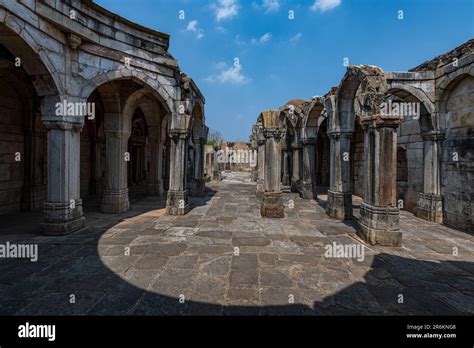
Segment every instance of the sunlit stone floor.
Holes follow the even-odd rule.
[[[40,214],[23,214],[0,218],[0,243],[39,243],[39,258],[37,262],[15,259],[0,259],[0,314],[35,315],[63,314],[118,315],[263,315],[430,314],[474,314],[474,236],[422,220],[402,211],[403,248],[364,246],[364,258],[361,262],[354,258],[329,258],[325,256],[325,245],[363,244],[355,234],[355,222],[342,222],[328,218],[319,202],[304,200],[289,192],[284,193],[286,203],[294,200],[294,209],[286,207],[286,219],[264,219],[260,217],[258,201],[254,194],[255,187],[244,174],[226,173],[224,182],[208,184],[207,197],[191,199],[193,208],[187,216],[177,217],[164,215],[164,199],[150,197],[134,202],[129,213],[118,215],[106,215],[91,211],[86,213],[89,229],[64,237],[48,237],[40,235],[38,225]]]

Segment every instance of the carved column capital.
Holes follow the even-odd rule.
[[[360,121],[362,129],[375,128],[380,128],[385,127],[396,128],[400,125],[401,121],[401,117],[398,115],[396,115],[374,114],[376,115],[362,116],[360,117]]]

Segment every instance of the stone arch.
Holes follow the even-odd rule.
[[[423,134],[433,132],[438,130],[438,123],[436,119],[435,109],[435,105],[422,90],[414,87],[410,85],[397,82],[392,82],[388,84],[388,93],[395,96],[399,97],[404,100],[408,96],[402,96],[403,92],[407,93],[417,100],[423,106],[426,113],[422,113],[419,120],[420,130]]]
[[[441,151],[440,192],[443,202],[442,222],[450,226],[467,231],[472,231],[474,224],[474,218],[472,214],[472,189],[468,190],[474,180],[470,165],[474,159],[474,143],[472,134],[474,133],[474,78],[472,70],[468,73],[459,72],[459,68],[458,73],[454,72],[441,82],[438,103],[442,128],[445,137]]]
[[[383,71],[379,67],[371,66],[362,65],[358,66],[349,66],[338,88],[337,95],[337,108],[335,113],[333,114],[335,118],[330,122],[331,128],[330,126],[331,131],[352,132],[355,126],[354,119],[355,109],[354,105],[359,87],[361,87],[360,92],[367,93],[365,92],[383,93],[386,89],[386,83]]]
[[[173,100],[169,92],[164,87],[160,85],[158,81],[151,78],[142,73],[132,69],[123,68],[98,75],[89,81],[89,82],[82,90],[81,95],[86,98],[96,89],[109,82],[120,80],[133,80],[143,86],[151,88],[152,93],[163,105],[167,113],[172,113],[174,109],[174,105]]]
[[[0,44],[4,45],[10,52],[21,59],[22,66],[24,67],[28,75],[35,75],[36,79],[31,80],[39,97],[50,96],[57,96],[65,94],[63,87],[63,82],[60,77],[60,75],[47,53],[37,41],[24,29],[26,25],[23,20],[9,13],[5,16],[0,18]],[[6,36],[10,36],[8,40],[1,40],[2,36]],[[21,23],[20,27],[17,23]]]
[[[304,137],[309,138],[316,138],[317,134],[317,130],[319,126],[322,122],[321,120],[323,113],[325,101],[323,97],[314,97],[309,105],[303,115],[302,123],[304,131]]]
[[[447,105],[449,97],[451,92],[460,82],[466,78],[474,76],[474,66],[467,66],[461,69],[458,69],[450,73],[442,79],[442,80],[436,87],[436,103],[435,108],[438,112],[439,118],[440,130],[443,131],[446,129],[447,119]]]

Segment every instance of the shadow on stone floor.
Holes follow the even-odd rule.
[[[103,224],[96,224],[86,230],[62,237],[48,237],[35,234],[21,235],[17,243],[38,243],[40,259],[36,262],[16,259],[0,259],[0,315],[371,315],[395,315],[410,314],[427,315],[474,314],[474,262],[461,261],[425,261],[399,256],[397,250],[364,255],[366,260],[343,263],[356,277],[352,283],[341,277],[340,269],[325,258],[325,265],[318,263],[324,271],[310,279],[310,273],[301,273],[297,287],[285,288],[284,281],[277,269],[272,273],[265,269],[267,281],[272,274],[269,296],[264,297],[257,281],[253,289],[237,286],[233,290],[233,299],[229,300],[229,283],[216,282],[220,269],[211,267],[211,275],[198,280],[189,269],[187,263],[193,263],[193,254],[187,254],[185,243],[158,244],[156,238],[169,226],[167,238],[180,240],[195,237],[184,234],[193,230],[199,217],[191,213],[184,217],[162,216],[159,207],[165,207],[151,198],[132,205],[132,211],[123,216],[109,215]],[[204,198],[191,198],[191,205],[199,210],[217,193],[209,189]],[[262,267],[244,262],[240,271],[243,281],[251,270],[262,275]],[[231,191],[218,193],[222,197],[232,197],[240,190],[245,193],[254,189],[235,185]],[[225,230],[216,231],[212,228],[199,238],[222,238]],[[231,260],[240,262],[239,256],[233,256],[231,251],[221,251]],[[219,250],[232,250],[232,246],[216,245],[212,247]],[[10,236],[0,234],[0,242],[4,243]],[[260,292],[260,298],[252,302],[251,295]],[[287,304],[290,294],[294,295],[294,304]],[[133,221],[143,210],[145,217]],[[200,245],[195,245],[194,253],[199,255]],[[124,256],[124,249],[130,245],[129,255]],[[214,205],[225,210],[218,199]],[[185,296],[184,304],[179,301],[181,293]],[[247,254],[248,260],[257,258],[252,254]],[[18,223],[20,219],[16,218],[9,222]],[[316,256],[324,250],[314,250]],[[8,225],[5,218],[0,226]],[[72,294],[76,303],[70,303]],[[160,224],[155,223],[160,215]],[[401,294],[404,302],[399,303]],[[132,243],[138,239],[141,243]]]
[[[185,294],[191,298],[204,298],[200,301],[186,299],[183,305],[179,300],[179,295],[167,296],[137,287],[105,266],[97,249],[101,233],[97,232],[93,243],[82,245],[67,244],[57,245],[44,245],[41,259],[35,263],[10,259],[0,263],[0,315],[416,315],[465,315],[474,313],[474,262],[434,262],[414,260],[387,254],[374,255],[370,265],[371,269],[363,277],[365,282],[357,282],[323,297],[316,292],[304,300],[314,302],[312,307],[299,303],[298,295],[295,295],[295,304],[283,305],[226,305],[214,304],[213,296],[216,292],[211,283],[202,287],[200,293]],[[181,276],[173,280],[174,284],[166,285],[176,293],[180,294],[180,285],[191,280]],[[141,277],[154,277],[155,272],[142,270]],[[277,293],[281,291],[282,298],[288,297],[284,289],[274,289]],[[132,280],[136,283],[145,280],[138,277]],[[75,298],[75,304],[70,303],[71,293]],[[399,303],[400,295],[403,295],[403,303]]]
[[[130,210],[121,214],[104,214],[100,212],[101,199],[96,196],[90,196],[83,199],[83,209],[86,220],[86,226],[85,230],[89,230],[94,216],[108,217],[109,223],[100,227],[109,228],[127,219],[139,216],[153,210],[164,210],[166,207],[166,193],[161,196],[135,195],[130,200]],[[39,227],[43,218],[42,212],[37,211],[35,212],[17,213],[15,214],[0,216],[0,242],[26,239],[35,236],[44,236]],[[204,197],[190,197],[189,202],[191,210],[198,207],[206,205],[217,192],[213,189],[206,187]],[[69,238],[67,236],[60,238]]]

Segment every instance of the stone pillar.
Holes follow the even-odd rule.
[[[290,186],[291,183],[290,178],[290,171],[291,151],[291,147],[290,149],[286,143],[283,147],[282,159],[283,163],[283,169],[282,184],[285,186]]]
[[[204,161],[203,154],[205,149],[206,139],[201,138],[195,139],[194,144],[194,159],[193,178],[192,178],[190,194],[192,196],[200,197],[204,196],[205,192],[204,175]]]
[[[130,136],[130,132],[117,130],[105,130],[106,146],[106,171],[105,186],[101,206],[102,213],[117,214],[128,211],[130,207],[128,189],[127,171],[130,158],[128,151],[128,140]],[[107,114],[104,116],[107,118]]]
[[[65,235],[84,228],[85,224],[85,219],[83,215],[82,204],[80,197],[80,131],[82,128],[82,123],[75,123],[62,120],[60,121],[52,121],[55,117],[53,116],[43,122],[48,130],[47,138],[48,142],[48,168],[47,199],[44,205],[44,221],[41,226],[44,233],[48,235]]]
[[[258,144],[256,140],[257,139],[253,139],[251,143],[253,145],[251,146],[252,156],[257,153],[257,158],[253,157],[255,161],[255,166],[252,167],[252,180],[253,182],[257,182],[258,180],[258,165],[259,167],[258,158]]]
[[[303,167],[303,178],[301,194],[303,199],[315,199],[317,195],[316,196],[315,183],[315,146],[316,140],[306,138],[301,141],[303,148],[303,157],[302,161]]]
[[[292,158],[293,156],[292,166],[291,187],[291,191],[294,192],[299,192],[302,176],[301,170],[302,166],[302,155],[301,157],[302,152],[302,148],[301,143],[297,140],[295,140],[291,147],[293,151],[293,153]]]
[[[263,197],[264,189],[265,173],[265,169],[267,165],[266,162],[266,155],[265,151],[266,145],[265,147],[266,142],[263,134],[259,133],[259,137],[257,141],[258,147],[257,161],[258,165],[258,176],[256,188],[256,196],[260,198]]]
[[[424,170],[423,193],[419,194],[417,206],[417,216],[423,219],[439,223],[442,223],[443,217],[443,208],[440,181],[440,172],[442,151],[441,148],[444,137],[442,133],[432,132],[434,133],[423,134],[424,160],[423,166]]]
[[[187,148],[189,133],[184,130],[170,130],[170,181],[167,199],[167,213],[171,215],[185,215],[190,209],[188,201],[188,193],[186,176],[187,158],[188,153]]]
[[[364,131],[364,200],[361,204],[358,234],[363,239],[373,245],[378,244],[388,246],[401,246],[402,234],[399,229],[399,210],[397,203],[396,175],[397,171],[397,128],[400,122],[400,116],[382,115],[376,115],[361,117],[361,124]]]
[[[159,135],[161,130],[157,127],[149,127],[149,137],[151,154],[150,173],[148,184],[150,195],[161,196],[164,192],[164,188],[162,175],[163,155],[163,151],[160,137]]]
[[[330,139],[330,187],[328,191],[328,198],[326,211],[329,216],[340,220],[351,219],[352,217],[352,195],[350,191],[350,145],[352,133],[348,132],[334,131],[332,132],[327,132]]]
[[[284,218],[284,208],[281,190],[281,146],[280,142],[282,133],[276,129],[265,129],[264,132],[265,141],[264,184],[264,192],[261,204],[261,217],[280,218]]]
[[[216,181],[220,181],[221,179],[221,177],[219,165],[219,160],[218,151],[220,151],[222,146],[215,144],[213,146],[214,153],[213,154],[214,158],[213,163],[213,171],[212,180]]]

